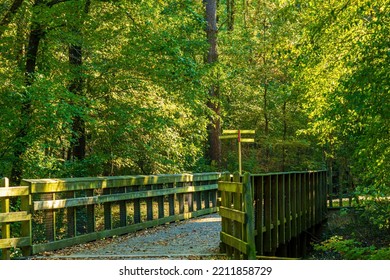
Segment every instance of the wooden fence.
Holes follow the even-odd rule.
[[[221,231],[220,235],[221,243],[221,250],[226,252],[228,256],[238,259],[242,258],[245,259],[255,259],[256,255],[255,244],[255,238],[253,198],[252,187],[249,174],[247,174],[242,178],[236,174],[231,179],[229,175],[225,175],[219,183],[218,186],[218,190],[220,193],[220,200],[219,213],[222,218]]]
[[[219,182],[219,190],[221,194],[221,203],[220,214],[222,218],[222,227],[221,238],[222,246],[230,257],[237,259],[254,259],[264,255],[275,256],[277,250],[282,247],[288,248],[288,244],[296,239],[303,232],[322,222],[326,218],[327,204],[327,194],[326,171],[314,171],[312,172],[294,172],[251,175],[247,174],[243,177],[233,176]],[[253,232],[249,231],[253,228]]]
[[[92,178],[47,179],[29,180],[23,180],[23,187],[12,187],[0,188],[0,200],[1,206],[0,223],[2,227],[2,237],[0,245],[5,259],[9,258],[9,249],[22,246],[24,255],[35,254],[46,251],[50,251],[103,238],[124,234],[150,227],[212,213],[217,211],[217,190],[220,173],[203,173],[197,174],[159,175],[153,176],[127,176]],[[9,213],[9,201],[10,197],[22,197],[20,211],[13,214]],[[22,221],[21,231],[18,238],[11,237],[9,230],[11,223]],[[2,181],[7,183],[7,178]]]
[[[30,204],[31,206],[29,187],[10,187],[8,178],[2,178],[0,182],[0,202],[1,206],[0,211],[0,219],[1,231],[0,248],[2,251],[2,259],[10,259],[10,248],[18,247],[22,248],[23,255],[30,255],[31,237],[31,223]],[[20,208],[15,211],[11,211],[10,203],[10,199],[16,198],[20,197]],[[19,223],[18,231],[15,238],[11,236],[11,223]]]

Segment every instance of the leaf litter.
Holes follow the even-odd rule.
[[[226,259],[225,255],[219,252],[221,224],[219,215],[217,213],[208,215],[187,220],[155,227],[120,236],[116,236],[70,247],[55,251],[42,253],[31,257],[31,259],[116,259],[189,259],[193,260],[200,259]]]

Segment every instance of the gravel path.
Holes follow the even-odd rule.
[[[79,245],[54,252],[49,252],[43,255],[34,257],[39,260],[43,258],[50,259],[206,259],[223,258],[223,255],[219,253],[219,249],[221,225],[221,220],[219,214],[213,214],[204,216],[140,231],[126,235],[99,241]]]

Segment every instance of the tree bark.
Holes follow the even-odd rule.
[[[227,25],[228,31],[232,31],[234,30],[235,16],[235,0],[227,0]]]
[[[74,77],[69,86],[69,91],[76,95],[81,96],[82,94],[84,81],[83,80],[81,71],[82,63],[82,47],[80,46],[71,44],[69,47],[69,62],[71,67],[74,71]],[[73,117],[72,132],[72,152],[74,159],[81,160],[85,159],[86,149],[85,122],[84,117],[80,114]]]
[[[221,116],[220,99],[220,93],[218,84],[214,82],[214,84],[210,86],[209,93],[208,107],[210,108],[213,113],[210,119],[208,127],[208,141],[209,145],[208,150],[206,155],[211,162],[212,165],[219,167],[221,162],[221,146],[219,137],[221,129],[220,114]],[[211,64],[218,62],[217,41],[217,0],[204,0],[203,2],[205,6],[206,14],[206,20],[207,24],[206,29],[207,38],[209,45],[208,53],[207,54],[206,63]]]
[[[82,96],[83,94],[84,80],[82,71],[83,61],[83,55],[81,43],[79,44],[69,44],[69,62],[73,71],[73,78],[69,86],[69,91],[73,93],[78,96]],[[71,148],[74,159],[81,160],[85,159],[86,153],[86,127],[85,120],[82,114],[77,114],[73,119],[72,130],[72,146]],[[85,14],[89,13],[89,8],[91,3],[90,0],[87,0],[84,7],[83,12]],[[76,36],[80,36],[80,26],[74,26],[74,32]],[[81,21],[83,24],[83,19]]]
[[[11,171],[11,180],[12,184],[19,184],[22,178],[23,172],[23,164],[24,160],[23,158],[32,141],[31,137],[30,124],[32,113],[32,107],[31,98],[28,92],[28,88],[34,84],[39,46],[42,39],[45,35],[45,29],[36,19],[35,8],[40,5],[44,4],[49,8],[57,4],[69,0],[54,0],[50,2],[46,2],[45,0],[35,0],[33,4],[33,12],[27,49],[25,56],[25,68],[24,70],[26,91],[22,93],[22,102],[20,110],[21,114],[21,122],[18,130],[15,136],[15,140],[13,144],[13,161]],[[1,23],[1,26],[8,24],[11,20],[13,15],[17,12],[18,8],[22,5],[23,1],[15,0],[9,11],[3,19]],[[0,38],[2,34],[0,30]]]

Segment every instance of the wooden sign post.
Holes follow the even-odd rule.
[[[238,143],[238,148],[239,168],[239,173],[241,176],[242,172],[242,164],[241,147],[241,143],[253,143],[255,139],[251,138],[244,138],[243,139],[242,134],[255,134],[255,130],[223,130],[222,135],[218,138],[221,139],[237,139]]]

